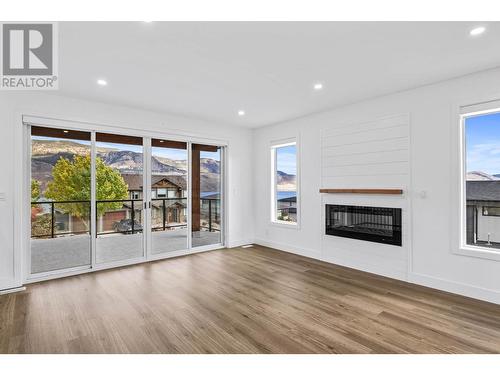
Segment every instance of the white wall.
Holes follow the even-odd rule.
[[[19,273],[14,266],[14,243],[19,224],[13,222],[14,196],[18,189],[14,181],[21,163],[13,156],[20,146],[15,135],[20,113],[39,115],[47,114],[53,117],[156,131],[166,131],[173,134],[190,134],[202,137],[226,139],[229,143],[228,177],[229,213],[229,247],[252,241],[312,257],[433,287],[500,303],[500,261],[455,254],[458,235],[456,223],[458,185],[457,106],[500,98],[500,68],[413,90],[374,99],[288,122],[258,129],[253,131],[180,117],[52,95],[36,93],[6,92],[0,94],[0,156],[3,168],[0,178],[0,192],[5,194],[5,199],[0,201],[0,289],[17,286],[20,282]],[[321,135],[324,130],[386,118],[400,114],[408,114],[410,125],[410,156],[408,184],[403,197],[348,197],[322,196],[318,191],[322,184],[321,164],[322,160]],[[366,204],[380,203],[402,207],[407,216],[405,223],[406,243],[401,252],[392,247],[376,244],[365,244],[353,240],[324,238],[323,233],[323,203],[333,200]],[[298,230],[270,225],[270,168],[268,147],[271,141],[298,136],[301,162],[301,221]],[[420,196],[421,190],[426,192],[425,198]]]
[[[500,304],[500,261],[457,254],[459,201],[458,106],[500,98],[500,68],[408,91],[361,102],[329,111],[254,130],[254,186],[256,242],[262,244],[347,266],[495,302]],[[410,162],[408,166],[408,182],[401,181],[401,186],[393,186],[395,180],[382,175],[365,180],[362,184],[391,187],[402,187],[405,191],[404,197],[387,197],[320,195],[319,188],[360,187],[359,179],[346,177],[341,180],[326,180],[322,174],[322,135],[328,130],[354,127],[399,114],[409,115],[410,125]],[[323,203],[334,202],[400,206],[406,214],[403,229],[406,233],[406,244],[401,251],[391,246],[323,236]],[[272,141],[296,136],[300,142],[301,226],[297,229],[277,227],[270,223],[269,187],[270,183],[269,146]],[[323,182],[340,186],[321,186]]]
[[[14,252],[15,241],[19,241],[19,223],[14,221],[14,200],[20,189],[16,184],[17,173],[22,166],[22,162],[16,157],[21,146],[20,140],[16,136],[16,132],[20,125],[20,114],[27,114],[51,117],[61,119],[82,121],[126,128],[166,132],[172,134],[195,136],[202,138],[224,140],[228,142],[228,184],[227,188],[228,200],[228,223],[227,242],[230,247],[252,242],[254,236],[252,217],[253,207],[250,198],[252,194],[251,173],[251,130],[165,114],[145,111],[70,98],[33,92],[5,92],[0,94],[0,159],[2,163],[2,172],[0,176],[0,192],[5,194],[5,199],[0,201],[0,290],[17,286],[22,282],[20,270],[15,268],[15,257],[21,255]]]

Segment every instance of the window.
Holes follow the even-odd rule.
[[[465,209],[463,214],[465,231],[463,238],[465,245],[496,251],[500,251],[500,109],[494,110],[485,110],[466,113],[462,115],[464,155],[464,201]]]
[[[167,197],[170,198],[176,198],[176,194],[177,190],[175,188],[171,188],[167,190]]]
[[[271,220],[274,222],[292,225],[296,225],[298,221],[298,200],[297,169],[297,146],[296,142],[289,142],[271,146],[271,154],[272,174],[271,178],[272,182],[272,200],[271,204],[272,208],[272,215]]]
[[[500,207],[495,207],[483,206],[483,213],[482,211],[483,216],[500,216]]]
[[[160,198],[166,198],[167,196],[167,189],[165,188],[158,188],[157,191],[157,197]]]

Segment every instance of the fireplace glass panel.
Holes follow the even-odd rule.
[[[363,240],[401,246],[401,208],[395,208],[358,206],[336,205],[326,205],[326,234]]]

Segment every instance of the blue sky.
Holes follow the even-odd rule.
[[[466,169],[468,172],[473,171],[481,171],[490,174],[500,174],[500,113],[483,115],[467,118],[465,121],[466,160]]]
[[[287,173],[287,174],[296,175],[296,148],[295,144],[290,146],[282,147],[276,149],[277,157],[277,170]]]

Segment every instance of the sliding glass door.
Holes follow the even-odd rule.
[[[144,169],[143,138],[113,134],[97,133],[95,147],[95,180],[96,202],[96,263],[107,263],[144,257],[144,236],[143,231],[144,197]]]
[[[31,172],[30,191],[30,258],[30,272],[34,274],[90,266],[91,262],[91,222],[90,218],[91,206],[91,132],[31,126],[31,147],[30,168]]]
[[[150,213],[151,217],[151,254],[155,255],[180,250],[188,249],[188,230],[187,226],[188,218],[188,196],[187,192],[188,180],[188,148],[186,142],[171,141],[162,139],[151,139],[151,173],[150,177],[151,197]]]
[[[192,200],[192,247],[198,247],[222,243],[222,204],[222,148],[218,146],[198,144],[192,144],[191,170],[192,180],[191,188]]]
[[[140,137],[99,132],[37,126],[30,124],[30,130],[30,239],[29,274],[41,276],[89,268],[102,268],[189,252],[190,248],[213,247],[223,244],[223,147],[158,138]]]

